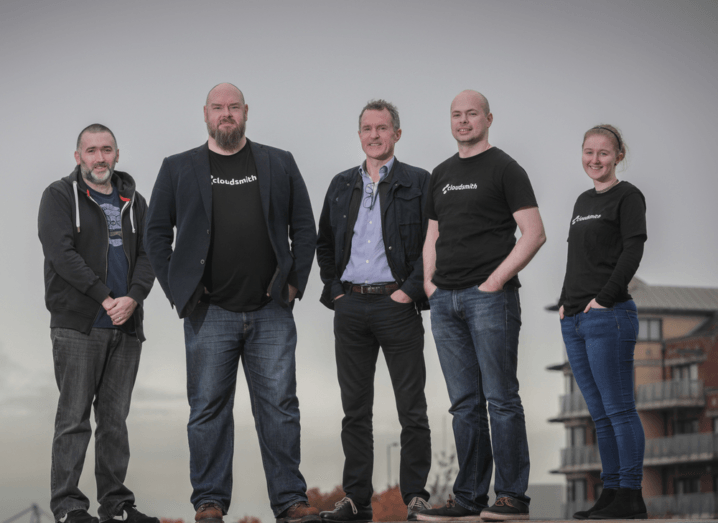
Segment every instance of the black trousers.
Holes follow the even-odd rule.
[[[379,347],[383,350],[392,382],[401,428],[400,492],[406,505],[416,496],[429,499],[425,486],[431,465],[431,446],[426,401],[424,392],[426,373],[423,353],[424,333],[421,315],[417,313],[413,303],[403,304],[395,302],[388,295],[365,295],[350,293],[335,301],[335,313],[334,324],[337,371],[344,414],[341,437],[345,459],[343,478],[343,490],[357,505],[369,505],[373,492],[372,479],[374,456],[373,450],[372,415],[374,396],[374,379]]]

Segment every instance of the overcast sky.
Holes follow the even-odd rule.
[[[0,323],[0,522],[36,501],[49,512],[50,449],[57,398],[49,335],[49,314],[44,307],[41,246],[37,238],[37,210],[43,188],[73,170],[76,134],[89,123],[101,122],[114,130],[122,156],[117,168],[133,174],[140,192],[149,197],[163,157],[200,145],[207,139],[201,111],[208,89],[226,80],[242,88],[249,107],[248,138],[293,152],[309,189],[316,217],[331,177],[363,160],[357,132],[357,114],[369,99],[382,97],[398,105],[404,134],[395,151],[399,160],[430,170],[457,151],[448,125],[451,99],[464,88],[478,89],[489,98],[494,118],[489,141],[515,158],[531,177],[549,240],[521,276],[523,317],[519,370],[532,462],[530,483],[563,483],[548,471],[558,466],[565,439],[563,428],[546,420],[557,413],[563,379],[545,368],[564,359],[558,319],[543,308],[559,296],[565,266],[567,226],[576,196],[592,186],[580,163],[582,132],[601,122],[619,126],[629,148],[628,166],[618,176],[638,186],[647,198],[648,242],[638,275],[650,284],[718,286],[716,236],[718,182],[714,158],[717,140],[718,3],[714,1],[458,1],[332,2],[186,1],[69,1],[3,0],[0,4],[0,161],[3,186]],[[132,456],[127,482],[136,494],[140,510],[160,516],[192,519],[186,436],[187,405],[182,325],[157,284],[145,304],[146,339],[129,422]],[[298,329],[298,391],[302,416],[302,470],[310,487],[329,489],[340,483],[343,458],[339,436],[342,416],[333,353],[332,314],[318,302],[321,286],[316,264],[304,298],[294,310]],[[240,378],[237,392],[234,496],[228,522],[248,513],[272,521],[244,378]],[[386,445],[398,440],[399,426],[386,367],[381,357],[376,379],[374,487],[383,489],[387,482]],[[425,312],[428,403],[434,451],[452,445],[446,389]],[[94,500],[93,452],[89,452],[81,487]],[[396,482],[399,452],[392,450],[392,476]]]

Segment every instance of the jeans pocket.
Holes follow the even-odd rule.
[[[478,288],[481,286],[477,286],[475,287],[479,294],[481,294],[489,296],[493,296],[501,294],[505,291],[503,288],[496,291],[489,292],[487,291],[483,291]]]

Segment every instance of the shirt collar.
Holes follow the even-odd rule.
[[[386,162],[380,169],[380,181],[384,179],[391,170],[393,166],[395,160],[395,156],[392,156],[389,161]],[[362,177],[370,177],[365,168],[366,166],[366,160],[360,165],[359,170]]]

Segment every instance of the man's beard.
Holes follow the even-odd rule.
[[[96,185],[104,185],[108,184],[114,172],[114,168],[115,164],[110,165],[104,162],[94,164],[93,168],[89,169],[83,161],[80,166],[81,173],[84,179]],[[100,178],[94,174],[93,169],[99,166],[106,166],[107,170],[104,176]]]
[[[246,122],[243,119],[238,125],[226,131],[213,126],[207,121],[207,129],[209,134],[215,141],[218,147],[226,151],[233,151],[239,148],[241,142],[245,135]],[[234,123],[234,119],[226,119],[221,120],[218,125],[225,122]]]

